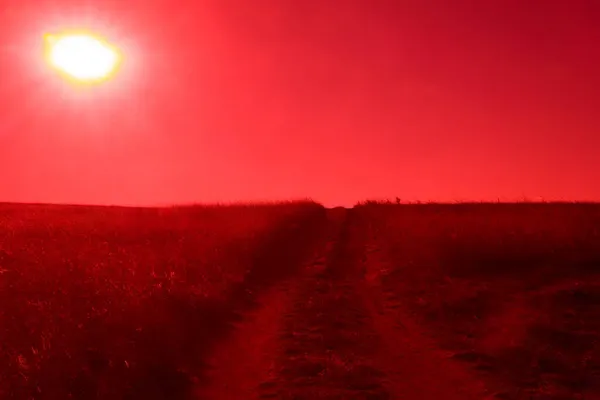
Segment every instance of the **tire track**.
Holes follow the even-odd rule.
[[[271,378],[272,362],[272,354],[276,352],[277,338],[280,322],[280,317],[287,307],[290,282],[286,281],[277,285],[257,300],[258,305],[257,309],[244,315],[243,319],[236,324],[232,336],[228,338],[225,344],[217,348],[208,361],[210,367],[206,377],[209,384],[198,388],[195,398],[202,399],[258,399],[257,389],[264,382]]]
[[[283,329],[279,338],[281,349],[276,361],[276,377],[269,382],[269,388],[261,391],[262,398],[295,399],[392,399],[387,389],[386,374],[373,363],[374,353],[380,346],[370,315],[357,291],[360,271],[353,268],[353,254],[348,247],[347,219],[345,213],[339,219],[339,230],[331,247],[324,256],[324,262],[315,267],[312,273],[304,275],[296,287],[292,306],[284,318]]]
[[[489,388],[459,363],[450,359],[448,353],[441,350],[434,341],[423,334],[421,329],[405,308],[393,289],[382,284],[382,273],[391,267],[383,255],[381,250],[373,241],[374,234],[362,224],[356,224],[353,237],[361,251],[355,258],[361,260],[365,276],[361,281],[359,292],[371,316],[384,350],[375,355],[378,364],[389,373],[389,390],[394,393],[396,399],[419,399],[478,400],[495,398]]]
[[[369,241],[369,233],[353,220],[352,210],[328,210],[328,221],[312,257],[296,275],[271,287],[268,291],[257,297],[259,306],[253,313],[246,312],[233,335],[222,343],[213,354],[208,384],[195,394],[201,399],[295,399],[357,399],[381,400],[396,399],[485,399],[486,394],[482,387],[454,362],[441,354],[434,344],[426,340],[407,314],[403,313],[400,300],[392,298],[369,278],[370,269],[377,268],[378,261],[365,253],[365,246]]]
[[[277,355],[282,352],[280,336],[284,327],[286,311],[292,308],[295,294],[303,276],[311,275],[325,264],[325,256],[334,246],[334,238],[338,235],[344,215],[337,212],[328,212],[328,221],[316,239],[313,254],[297,274],[288,277],[276,283],[262,293],[255,293],[255,307],[242,313],[231,334],[216,347],[208,359],[208,367],[204,382],[199,383],[194,392],[194,399],[258,399],[271,397],[281,385],[276,361]]]

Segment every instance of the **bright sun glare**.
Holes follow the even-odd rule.
[[[96,35],[84,32],[55,34],[45,34],[45,50],[46,60],[50,66],[71,81],[77,83],[98,83],[106,80],[113,76],[121,62],[122,56],[115,46],[110,45],[107,41]]]

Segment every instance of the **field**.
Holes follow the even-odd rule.
[[[202,367],[203,354],[227,327],[234,302],[241,302],[240,293],[257,282],[266,283],[288,272],[284,266],[309,242],[311,231],[317,229],[322,207],[309,203],[267,206],[195,207],[164,209],[142,209],[27,205],[1,205],[0,213],[0,397],[25,399],[33,397],[62,399],[73,398],[179,398]]]
[[[390,302],[399,302],[451,357],[466,363],[493,386],[501,398],[530,398],[574,398],[576,393],[587,393],[587,398],[597,398],[600,393],[600,216],[600,207],[592,205],[554,204],[523,204],[510,205],[486,204],[399,206],[364,206],[360,214],[372,249],[381,250],[386,254],[369,253],[372,268],[367,275],[381,287]]]
[[[308,201],[276,204],[158,208],[135,208],[0,204],[0,398],[13,399],[444,399],[600,399],[600,210],[600,205],[555,203],[423,205],[362,204],[350,209],[328,209]]]

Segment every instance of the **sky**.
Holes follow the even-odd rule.
[[[439,201],[544,199],[600,201],[600,2],[593,0],[486,0],[347,0],[237,0],[155,0],[0,0],[0,201],[87,204],[149,205],[312,198],[329,206],[350,206],[361,200],[399,197],[406,200]],[[44,63],[41,53],[43,33],[74,27],[90,28],[121,48],[125,58],[121,70],[112,81],[81,91],[67,84]]]

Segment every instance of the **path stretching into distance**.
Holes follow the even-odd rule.
[[[245,311],[230,334],[217,343],[209,359],[206,376],[193,391],[197,399],[463,399],[483,399],[487,397],[482,385],[462,367],[439,352],[402,313],[402,306],[393,296],[380,290],[375,280],[371,278],[366,234],[359,229],[353,229],[351,211],[339,208],[327,211],[328,222],[311,257],[295,274],[255,295],[258,306],[250,311]]]

